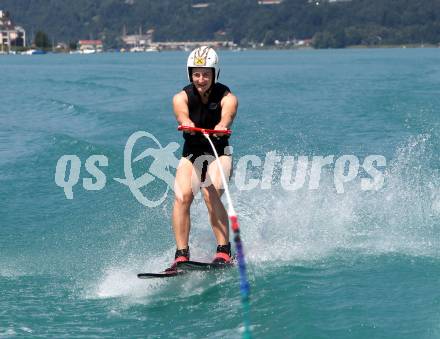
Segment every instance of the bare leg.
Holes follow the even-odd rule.
[[[224,192],[220,174],[215,160],[209,165],[207,173],[207,180],[209,179],[212,184],[207,187],[203,187],[202,190],[204,198],[208,211],[212,228],[218,245],[227,245],[229,242],[229,225],[227,212],[221,200],[221,196]],[[221,156],[219,159],[225,173],[226,178],[228,179],[230,175],[232,166],[232,157],[228,156]]]
[[[174,188],[175,193],[175,197],[173,209],[173,227],[177,249],[183,249],[188,248],[190,227],[190,207],[194,198],[193,189],[195,193],[201,181],[193,173],[194,166],[187,158],[182,158],[177,169]]]

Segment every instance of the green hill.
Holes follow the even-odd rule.
[[[24,27],[30,36],[40,30],[45,31],[52,40],[68,42],[83,39],[102,39],[107,47],[113,47],[121,45],[120,37],[125,26],[128,33],[137,33],[140,27],[144,30],[155,28],[154,40],[159,41],[228,39],[240,44],[251,42],[264,43],[269,46],[276,40],[282,41],[296,39],[314,38],[315,46],[320,48],[333,47],[344,47],[348,45],[377,45],[419,43],[439,44],[440,40],[440,0],[360,0],[333,2],[329,3],[325,0],[284,0],[280,5],[258,5],[258,0],[206,0],[208,7],[196,8],[192,7],[203,1],[187,0],[79,0],[72,1],[50,0],[0,0],[0,9],[9,11],[14,22]]]

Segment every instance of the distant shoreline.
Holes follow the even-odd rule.
[[[362,49],[423,49],[427,48],[431,49],[436,48],[440,48],[440,45],[432,44],[400,44],[398,45],[354,45],[341,48],[319,48],[307,47],[285,48],[271,46],[267,46],[255,48],[242,48],[240,47],[232,49],[228,48],[218,48],[218,50],[223,51],[237,52],[250,51],[306,51],[314,50],[318,51],[323,50],[339,50]],[[114,53],[115,54],[144,54],[168,52],[186,52],[188,51],[177,49],[168,49],[152,52],[150,51],[134,52],[115,50],[110,49],[105,51],[90,54]],[[69,51],[53,51],[49,50],[43,54],[59,54],[57,55],[66,54],[80,54],[78,53],[72,53]],[[26,51],[14,52],[0,52],[0,55],[27,55]]]

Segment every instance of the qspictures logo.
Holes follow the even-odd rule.
[[[386,166],[386,158],[381,155],[368,155],[362,161],[354,155],[343,155],[337,158],[333,155],[319,156],[302,156],[278,155],[276,151],[270,151],[265,154],[264,158],[256,155],[245,155],[239,158],[234,169],[234,183],[237,190],[244,191],[259,189],[267,190],[272,188],[277,169],[281,166],[281,171],[279,184],[285,191],[293,191],[305,188],[311,190],[320,189],[322,172],[333,167],[333,183],[337,193],[341,194],[345,193],[345,186],[360,176],[360,190],[365,191],[378,191],[384,186],[384,175],[383,171]],[[115,181],[126,186],[138,202],[149,208],[153,208],[162,204],[166,198],[170,189],[174,190],[175,171],[178,167],[180,155],[175,155],[180,146],[177,142],[172,142],[163,147],[158,139],[151,133],[144,131],[137,131],[128,138],[124,150],[124,172],[125,178],[111,178]],[[74,199],[73,188],[80,182],[82,163],[80,158],[76,155],[62,155],[57,162],[55,172],[55,184],[63,189],[67,199]],[[102,154],[88,156],[84,164],[85,171],[91,176],[82,178],[82,187],[88,191],[101,191],[106,185],[108,179],[103,169],[109,166],[109,158]],[[156,180],[163,182],[166,188],[162,194],[154,199],[149,198],[145,193],[153,186]],[[155,147],[149,147],[133,158],[134,147],[143,138],[153,143]],[[143,174],[135,178],[132,165],[138,166],[139,162],[146,158],[150,158],[148,168],[142,168]],[[215,159],[210,155],[204,155],[194,160],[195,167],[200,169],[205,161],[211,162]],[[208,177],[201,186],[208,186],[210,182]],[[225,154],[232,153],[229,147]]]

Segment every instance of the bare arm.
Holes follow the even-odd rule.
[[[182,91],[178,93],[173,97],[173,108],[175,115],[177,121],[179,125],[189,126],[194,127],[194,123],[191,121],[189,117],[188,100],[186,93]]]
[[[229,129],[232,124],[237,112],[238,106],[238,101],[236,96],[229,92],[229,93],[222,98],[221,103],[222,110],[220,122],[216,125],[215,129],[220,130]]]

